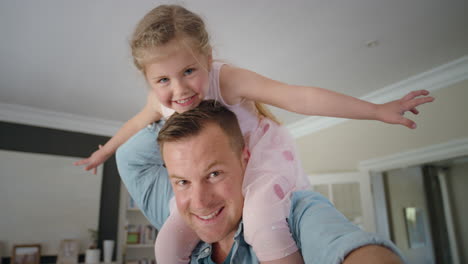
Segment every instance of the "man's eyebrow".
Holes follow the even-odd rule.
[[[180,179],[185,180],[185,178],[183,177],[172,174],[171,175],[170,173],[169,178],[174,179]]]
[[[222,163],[216,160],[215,160],[210,163],[209,164],[206,168],[206,171],[209,171],[214,167]]]

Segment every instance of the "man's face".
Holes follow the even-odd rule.
[[[243,205],[242,184],[244,171],[248,158],[248,152],[236,153],[230,145],[228,138],[218,125],[208,123],[199,134],[176,142],[166,142],[163,146],[163,156],[173,188],[178,209],[187,224],[196,232],[200,239],[208,243],[220,242],[224,239],[231,239],[236,231],[242,215]]]

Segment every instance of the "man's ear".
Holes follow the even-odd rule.
[[[242,151],[241,157],[241,161],[242,161],[244,168],[245,168],[250,158],[250,152],[248,147],[246,146],[245,145]]]

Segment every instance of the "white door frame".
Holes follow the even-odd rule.
[[[391,155],[384,157],[362,161],[359,164],[359,168],[368,180],[369,185],[371,175],[378,175],[385,171],[395,169],[410,167],[424,164],[468,155],[468,138],[461,138],[442,143]],[[370,211],[370,219],[366,220],[372,223],[373,231],[377,231],[375,224],[376,218],[374,209]],[[456,250],[456,242],[453,231],[448,235],[451,242],[455,247],[451,247],[451,250]],[[370,194],[369,199],[372,204],[370,208],[374,208],[371,192]],[[459,263],[457,254],[454,254],[454,262]],[[362,190],[367,190],[372,188],[362,188]],[[451,216],[446,215],[446,218],[449,217],[451,221]],[[379,231],[385,231],[384,229]]]

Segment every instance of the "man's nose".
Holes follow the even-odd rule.
[[[202,184],[194,186],[193,187],[191,195],[191,203],[193,208],[196,209],[203,209],[209,207],[209,199],[210,195],[209,188],[207,188]]]

